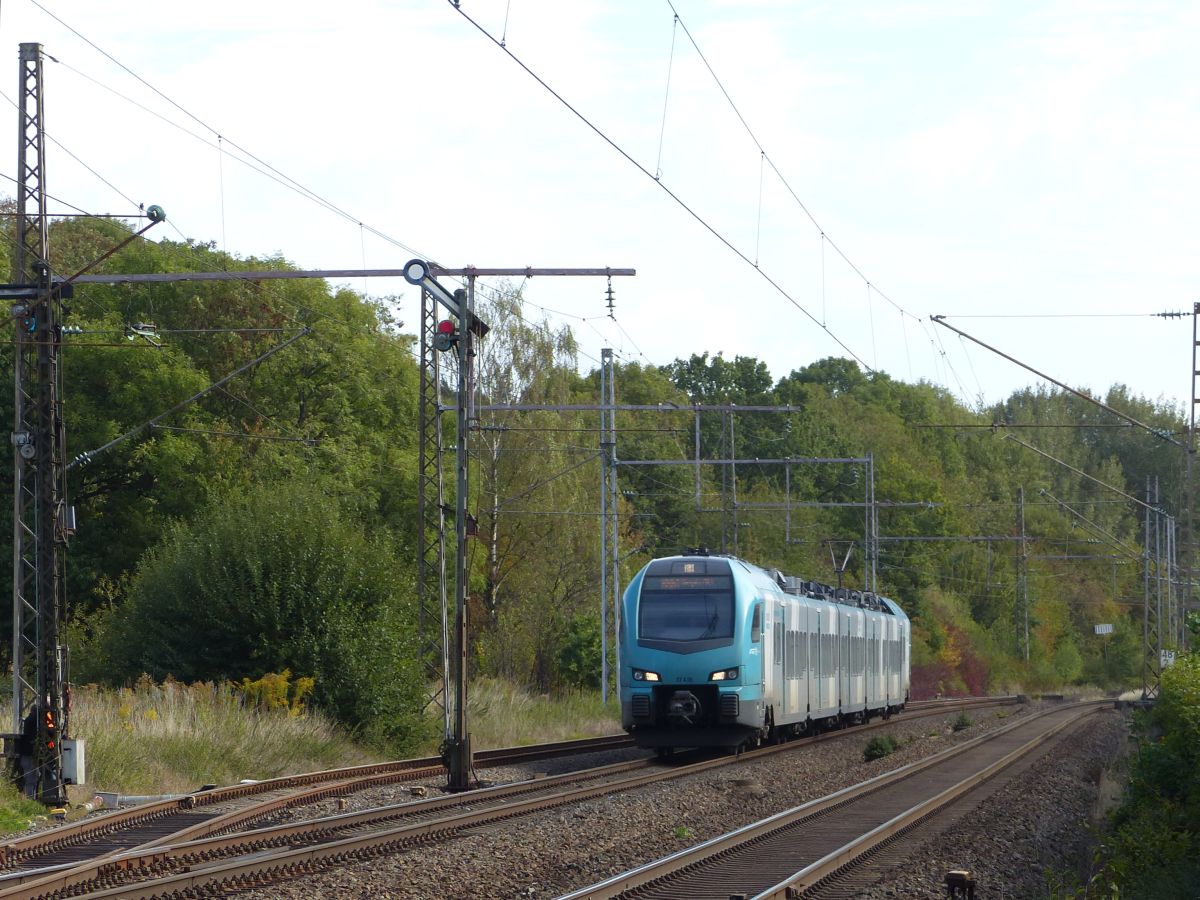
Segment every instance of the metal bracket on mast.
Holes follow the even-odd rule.
[[[421,375],[418,500],[418,522],[421,556],[418,566],[418,587],[423,658],[429,661],[440,657],[443,661],[443,688],[432,691],[431,703],[442,702],[446,732],[442,747],[450,791],[469,788],[472,765],[471,743],[467,723],[466,544],[469,522],[466,506],[468,491],[467,444],[471,423],[474,341],[485,336],[490,328],[474,314],[476,277],[595,276],[635,276],[634,269],[543,269],[528,267],[523,269],[447,268],[416,258],[407,263],[401,273],[409,283],[422,288]],[[433,339],[437,325],[436,304],[440,304],[459,321],[457,348],[459,371],[457,394],[455,611],[452,638],[447,583],[446,537],[440,413],[445,410],[437,401],[441,385]],[[448,291],[434,276],[465,277],[467,290]],[[435,584],[439,593],[441,621],[440,655],[434,625]],[[615,538],[610,552],[616,557]],[[613,572],[613,591],[617,589]]]

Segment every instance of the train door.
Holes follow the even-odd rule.
[[[875,699],[875,615],[869,612],[866,616],[866,622],[863,629],[863,645],[865,649],[865,658],[863,662],[863,674],[866,684],[866,708],[871,709],[876,706]]]
[[[880,675],[882,670],[880,655],[881,651],[881,642],[880,638],[881,622],[878,613],[873,613],[868,618],[868,677],[867,704],[869,709],[879,708],[883,705]]]
[[[851,702],[856,713],[866,709],[866,685],[865,662],[866,658],[865,641],[865,630],[866,614],[860,609],[856,609],[851,614],[852,627],[850,642],[850,649],[852,680],[852,691]]]
[[[814,652],[813,682],[815,691],[815,699],[812,712],[815,717],[819,718],[828,715],[830,706],[829,697],[829,674],[831,670],[828,643],[830,639],[829,630],[830,618],[827,605],[822,603],[816,608],[812,641]]]
[[[884,621],[886,646],[885,685],[884,689],[887,705],[893,705],[898,688],[898,669],[896,636],[897,624],[894,617],[889,617]]]
[[[817,608],[813,638],[814,647],[816,652],[815,658],[814,677],[816,692],[816,699],[814,705],[814,715],[828,707],[827,694],[826,672],[828,665],[828,660],[825,643],[828,639],[827,613],[826,608],[823,604]]]
[[[777,600],[768,596],[761,601],[763,610],[761,650],[762,654],[762,696],[764,708],[780,705],[780,680],[777,669],[781,661],[781,653],[776,636],[780,626],[781,608]]]
[[[800,670],[802,701],[800,712],[810,716],[814,704],[813,688],[814,682],[812,666],[813,649],[812,642],[812,633],[814,629],[813,616],[813,611],[808,601],[800,603],[800,630],[799,639],[801,650],[801,665]]]
[[[803,713],[802,699],[800,691],[799,668],[799,618],[802,611],[800,604],[791,597],[787,597],[784,602],[786,611],[785,620],[785,678],[786,682],[785,701],[785,711],[788,723],[794,722],[799,714]]]
[[[839,608],[839,702],[842,712],[846,712],[852,704],[852,676],[850,662],[850,648],[851,618],[847,609]]]
[[[784,706],[787,689],[787,680],[784,674],[785,649],[784,632],[786,606],[777,600],[772,602],[775,609],[774,623],[772,627],[772,646],[774,650],[774,656],[770,670],[774,687],[772,691],[772,701],[780,716],[784,714]]]
[[[900,624],[893,616],[888,619],[888,666],[888,703],[892,706],[899,702],[901,688],[900,683]]]
[[[890,632],[889,616],[884,615],[879,618],[880,665],[879,686],[881,702],[885,705],[890,705],[891,692],[888,677],[891,656],[889,651],[888,636]]]
[[[824,604],[821,611],[821,663],[822,669],[820,699],[820,706],[824,716],[836,715],[838,709],[837,654],[837,607],[833,604]]]

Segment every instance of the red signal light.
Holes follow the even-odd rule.
[[[450,320],[442,320],[437,324],[432,342],[434,348],[440,352],[446,352],[456,345],[458,337],[457,330],[455,323]]]

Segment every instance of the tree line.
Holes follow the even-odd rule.
[[[255,678],[285,669],[315,679],[313,700],[379,744],[403,750],[424,733],[415,590],[418,366],[412,334],[393,316],[394,302],[313,280],[77,285],[60,359],[69,457],[130,437],[71,469],[67,486],[78,520],[65,568],[73,681],[116,684],[148,675],[193,680]],[[658,407],[617,412],[619,461],[718,459],[872,458],[880,528],[879,583],[914,619],[914,685],[926,693],[1136,681],[1141,669],[1143,519],[1137,507],[1100,483],[1141,495],[1150,477],[1168,511],[1179,510],[1183,459],[1177,448],[1115,419],[1075,396],[1041,388],[1020,390],[1001,403],[969,407],[935,384],[909,384],[834,357],[775,374],[762,360],[699,353],[663,366],[617,363],[614,374],[618,404]],[[482,411],[471,435],[471,509],[479,524],[468,551],[472,669],[544,691],[599,685],[599,413],[579,410]],[[864,465],[619,465],[621,583],[649,559],[692,545],[731,550],[733,528],[742,557],[814,580],[834,582],[846,548],[845,585],[864,585]],[[571,331],[525,316],[518,287],[483,292],[481,313],[492,327],[476,358],[480,405],[592,405],[599,400],[599,372],[582,369]],[[198,241],[133,242],[98,269],[115,273],[287,269],[284,257],[239,259]],[[131,232],[115,221],[79,218],[53,222],[50,261],[55,272],[77,272]],[[1113,385],[1103,402],[1167,432],[1183,430],[1180,411]],[[311,334],[151,428],[138,428],[303,328]],[[1029,640],[1017,563],[1018,493],[1024,493]],[[786,407],[785,412],[694,413],[693,404]],[[1005,436],[1011,434],[1064,462],[1056,464]],[[0,392],[0,414],[12,418],[11,392]],[[1095,635],[1099,622],[1114,625],[1112,635]],[[453,417],[442,423],[452,448]]]

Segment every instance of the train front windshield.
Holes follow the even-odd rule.
[[[732,638],[734,623],[734,597],[731,576],[694,575],[668,576],[648,576],[643,580],[639,608],[638,637],[643,640],[692,641]]]

